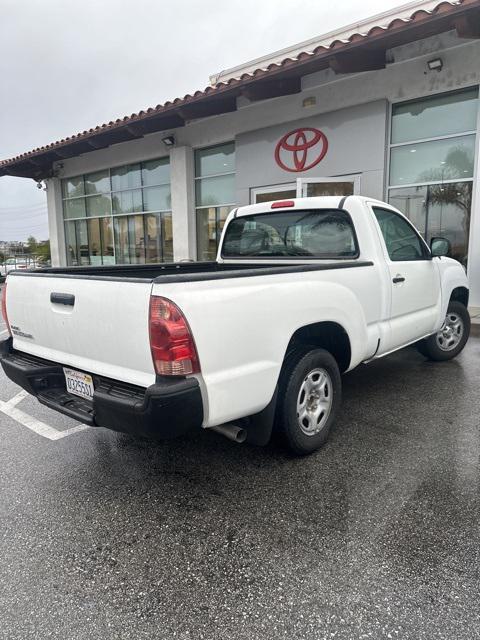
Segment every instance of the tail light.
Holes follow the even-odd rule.
[[[7,328],[8,333],[11,335],[11,331],[10,326],[8,319],[6,305],[6,298],[7,284],[5,284],[2,290],[1,295],[1,312],[2,316]]]
[[[171,300],[158,296],[151,296],[150,302],[149,321],[150,346],[155,370],[158,375],[186,375],[199,372],[200,368],[197,351],[191,331],[187,321],[181,311]]]

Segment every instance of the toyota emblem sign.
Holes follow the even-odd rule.
[[[275,149],[275,160],[278,166],[286,171],[293,172],[300,172],[309,170],[318,164],[325,156],[328,150],[328,142],[327,138],[323,132],[315,128],[298,128],[284,135],[278,142]]]

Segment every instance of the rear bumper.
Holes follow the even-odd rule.
[[[95,389],[92,402],[75,396],[66,391],[65,381],[62,364],[44,360],[13,349],[11,338],[0,343],[0,361],[7,376],[14,382],[36,397],[42,404],[91,426],[99,426],[134,435],[160,439],[176,437],[202,425],[203,417],[203,405],[198,381],[193,378],[159,378],[155,384],[145,389],[92,374]]]

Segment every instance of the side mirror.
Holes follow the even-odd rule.
[[[449,240],[444,238],[438,237],[432,237],[430,244],[431,253],[432,257],[439,257],[446,256],[450,253],[451,245]]]

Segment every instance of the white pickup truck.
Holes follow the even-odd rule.
[[[414,343],[427,358],[446,361],[461,352],[469,336],[468,285],[464,267],[448,257],[448,240],[433,238],[430,249],[406,217],[387,204],[360,196],[307,198],[258,204],[235,209],[228,215],[216,262],[206,263],[55,268],[9,273],[3,295],[3,313],[11,336],[1,344],[1,360],[5,373],[44,404],[85,423],[143,436],[170,437],[201,427],[218,431],[235,440],[266,444],[274,428],[282,434],[289,448],[298,454],[309,454],[325,442],[341,403],[341,373]]]

